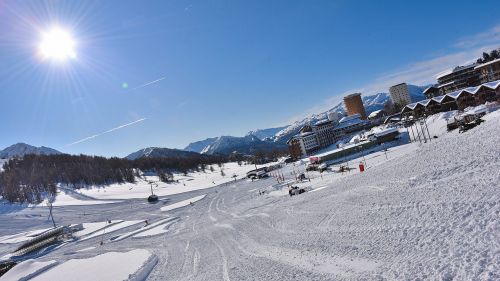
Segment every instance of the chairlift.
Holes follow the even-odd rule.
[[[152,181],[148,181],[149,185],[150,183],[151,190],[151,194],[147,199],[148,202],[150,203],[154,203],[158,202],[159,199],[157,195],[154,194],[153,189],[153,184],[154,184],[156,188],[159,185],[156,182]]]

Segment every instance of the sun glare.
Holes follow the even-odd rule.
[[[41,55],[44,59],[52,59],[58,61],[65,61],[69,59],[76,58],[75,46],[75,42],[70,33],[58,27],[55,27],[49,31],[42,33],[42,40],[39,46],[39,50]]]

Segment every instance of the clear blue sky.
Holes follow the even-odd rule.
[[[110,156],[124,156],[143,147],[154,146],[182,148],[192,141],[220,135],[242,135],[252,129],[283,125],[307,113],[325,109],[350,90],[361,90],[366,94],[386,90],[391,83],[406,82],[418,84],[432,82],[437,72],[480,55],[481,51],[500,44],[499,1],[373,1],[213,1],[37,1],[0,1],[0,149],[17,142],[48,146],[69,153],[81,153]],[[70,30],[76,41],[77,58],[60,63],[38,59],[36,55],[42,32],[55,24]],[[145,120],[73,145],[67,145],[77,141],[137,120]]]

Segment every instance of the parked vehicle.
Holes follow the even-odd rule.
[[[325,163],[323,163],[319,165],[317,169],[318,169],[319,172],[322,172],[328,169],[328,165]]]
[[[292,196],[301,194],[306,192],[306,189],[304,188],[300,188],[296,186],[291,186],[289,189],[289,195]]]
[[[306,171],[316,171],[320,165],[316,164],[308,164],[306,167]]]
[[[484,122],[478,115],[472,114],[466,114],[468,115],[463,115],[462,118],[457,120],[458,128],[459,126],[459,133],[461,133],[467,131]]]

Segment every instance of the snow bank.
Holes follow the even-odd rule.
[[[178,218],[176,217],[171,218],[163,219],[155,223],[144,226],[143,227],[136,230],[125,233],[115,237],[111,238],[111,241],[116,242],[116,241],[120,241],[127,238],[135,235],[142,232],[147,231],[151,229],[164,224],[170,221],[177,220]]]
[[[133,238],[142,238],[155,236],[163,234],[168,232],[168,228],[173,224],[179,220],[175,220],[166,223],[163,225],[159,225],[142,232],[140,232],[132,237]]]
[[[21,281],[29,280],[35,276],[52,267],[58,263],[54,260],[38,262],[33,259],[29,259],[18,264],[10,270],[7,273],[0,277],[0,281],[14,280]]]
[[[65,192],[58,192],[54,202],[53,201],[53,206],[59,207],[62,206],[79,206],[94,205],[105,204],[116,203],[120,201],[116,201],[94,200],[82,200],[74,197],[70,195]],[[45,201],[41,203],[40,202],[39,206],[46,206],[47,202],[48,201]]]
[[[98,231],[82,239],[81,241],[83,241],[96,237],[106,234],[111,233],[124,228],[143,222],[143,220],[134,220],[130,221],[124,221],[104,228],[102,231]]]
[[[113,281],[130,280],[144,280],[148,275],[157,262],[157,258],[148,251],[141,249],[138,249],[123,253],[117,252],[111,252],[85,259],[73,259],[65,262],[37,276],[30,280],[39,281],[65,281],[70,280],[74,281],[99,280]]]
[[[188,205],[190,205],[190,203],[194,203],[198,201],[203,199],[206,195],[201,195],[189,199],[178,202],[161,208],[160,210],[163,211],[170,211],[179,208],[184,207]]]
[[[40,229],[26,232],[22,232],[17,234],[1,236],[0,239],[0,244],[14,244],[22,242],[29,240],[38,235],[52,228],[46,228],[44,229]]]
[[[114,220],[110,222],[106,221],[98,222],[84,223],[82,224],[83,228],[83,229],[74,233],[73,234],[74,237],[82,237],[93,233],[104,228],[105,227],[118,223],[122,222],[124,220]]]

